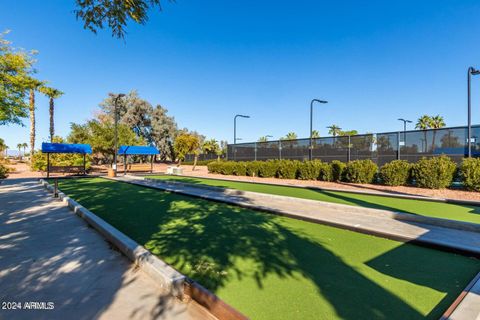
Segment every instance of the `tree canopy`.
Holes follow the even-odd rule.
[[[5,32],[0,34],[0,125],[13,124],[18,124],[23,125],[22,118],[28,117],[28,110],[29,106],[27,100],[29,89],[39,84],[39,81],[33,77],[35,70],[33,66],[36,61],[32,58],[36,53],[35,51],[27,52],[13,47],[10,41],[4,39]]]
[[[199,149],[201,144],[198,137],[192,134],[184,133],[180,135],[175,139],[174,147],[175,151],[175,152],[179,161],[180,161],[184,160],[187,154],[193,154]]]
[[[107,27],[111,29],[112,35],[118,38],[124,38],[126,31],[125,29],[128,22],[130,20],[142,25],[146,23],[148,19],[148,9],[155,8],[162,9],[161,4],[161,0],[140,0],[130,1],[108,0],[76,0],[76,7],[75,11],[76,17],[84,22],[84,28],[89,30],[96,34],[98,30]],[[173,0],[169,2],[174,2]]]

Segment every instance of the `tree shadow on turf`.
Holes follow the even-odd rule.
[[[232,280],[250,277],[256,281],[258,290],[270,290],[265,285],[265,279],[272,275],[282,278],[304,277],[314,283],[320,295],[334,308],[338,317],[345,319],[424,319],[423,315],[392,293],[369,279],[347,264],[319,241],[314,240],[298,230],[287,226],[288,219],[264,213],[132,185],[104,180],[93,180],[83,186],[62,181],[61,189],[98,215],[172,265],[213,292],[217,292]],[[438,285],[421,278],[435,267],[436,261],[426,261],[419,265],[414,258],[425,250],[414,246],[402,245],[404,252],[410,253],[411,259],[404,259],[402,255],[395,257],[396,263],[402,266],[394,277],[407,280],[414,274],[418,279],[410,279],[415,283],[424,283],[438,289]],[[453,290],[445,285],[446,295],[445,301],[452,301],[460,289]],[[435,307],[429,316],[436,319],[443,309],[444,305]],[[252,292],[244,292],[245,300],[252,296]],[[434,281],[443,281],[437,277]]]

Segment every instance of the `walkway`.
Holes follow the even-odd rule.
[[[152,319],[213,319],[208,313],[194,302],[184,303],[164,294],[161,290],[146,274],[132,267],[131,263],[123,256],[110,248],[107,242],[59,201],[53,200],[35,179],[9,179],[0,183],[0,302],[20,302],[25,308],[25,302],[54,302],[54,310],[0,310],[0,319]]]
[[[156,188],[198,197],[210,200],[219,201],[253,209],[263,210],[298,218],[317,221],[321,223],[405,241],[415,241],[420,243],[473,253],[475,255],[480,256],[480,233],[448,228],[417,222],[401,220],[397,220],[396,215],[388,211],[357,207],[303,199],[227,189],[220,190],[216,189],[207,189],[192,185],[164,183],[160,180],[154,181],[145,180],[141,177],[129,175],[115,178],[117,180]]]

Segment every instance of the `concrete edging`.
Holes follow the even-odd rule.
[[[417,215],[408,213],[379,209],[361,207],[315,200],[268,194],[260,193],[256,192],[225,188],[213,186],[198,185],[175,181],[166,181],[158,179],[142,177],[142,179],[148,181],[166,185],[167,186],[180,186],[205,189],[205,190],[218,191],[229,191],[234,192],[238,195],[244,195],[253,194],[280,199],[285,199],[294,200],[299,199],[299,201],[313,202],[333,208],[344,209],[366,212],[374,214],[381,214],[397,220],[407,221],[420,223],[455,229],[480,233],[480,224],[478,224],[461,221]]]
[[[177,297],[183,297],[184,293],[184,286],[187,278],[182,274],[163,261],[152,254],[142,246],[84,207],[63,193],[58,191],[59,199],[75,213],[83,219],[116,247],[133,262],[137,265],[162,287],[169,293]],[[38,180],[48,191],[53,192],[55,188],[43,179]]]
[[[439,202],[446,203],[463,205],[480,206],[480,201],[470,200],[463,200],[448,198],[442,198],[425,196],[404,194],[400,194],[377,191],[368,191],[344,189],[326,187],[308,186],[276,183],[272,182],[268,182],[246,181],[233,179],[228,176],[224,178],[217,178],[201,176],[185,175],[173,175],[189,178],[193,178],[224,181],[248,183],[286,187],[327,191],[336,192],[340,192],[385,197],[391,197],[414,200],[421,200],[433,202]],[[155,175],[159,175],[170,176],[164,173],[156,173]],[[339,184],[350,185],[349,183],[340,182]],[[142,177],[148,177],[147,175]]]

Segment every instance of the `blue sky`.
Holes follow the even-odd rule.
[[[361,3],[357,1],[221,1],[179,0],[175,3],[165,2],[163,12],[152,11],[146,26],[130,24],[125,42],[111,37],[108,29],[96,35],[84,29],[73,13],[74,0],[31,1],[0,1],[0,30],[12,30],[8,37],[16,46],[38,50],[38,76],[66,93],[56,103],[56,132],[64,136],[68,134],[70,122],[82,122],[91,117],[99,102],[110,92],[126,92],[136,88],[140,95],[154,104],[162,104],[180,125],[217,139],[233,140],[233,116],[237,113],[249,114],[252,119],[239,119],[237,136],[249,142],[268,134],[277,138],[293,130],[301,137],[307,137],[309,128],[309,102],[313,97],[328,100],[329,104],[315,107],[314,127],[327,136],[326,126],[334,123],[345,129],[355,129],[361,132],[376,132],[397,130],[403,126],[396,119],[401,116],[414,120],[423,114],[442,114],[449,126],[466,124],[466,71],[469,65],[480,67],[480,4],[476,1],[374,1]],[[28,142],[28,118],[24,126],[0,126],[0,136],[12,147],[21,142]],[[37,103],[38,143],[48,138],[48,101],[38,95]],[[473,123],[480,123],[480,77],[474,80]]]

